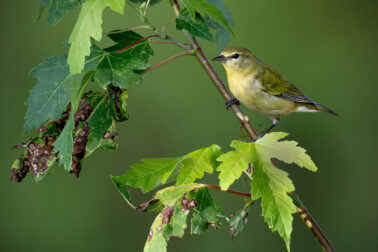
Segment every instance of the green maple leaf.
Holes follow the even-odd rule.
[[[196,12],[198,13],[204,18],[207,16],[224,27],[230,32],[233,33],[230,25],[228,21],[225,17],[221,10],[220,10],[216,7],[207,1],[203,0],[180,0],[181,3],[187,8],[193,19],[195,18]],[[219,4],[218,7],[220,6]]]
[[[216,145],[213,145],[208,147],[197,150],[182,157],[172,158],[165,158],[143,159],[142,163],[132,164],[131,166],[132,170],[129,170],[125,175],[121,176],[126,184],[136,188],[141,188],[142,192],[147,192],[162,184],[167,183],[169,178],[174,176],[177,172],[175,170],[180,164],[179,174],[177,181],[177,185],[185,184],[189,184],[193,182],[198,178],[203,178],[205,171],[211,174],[214,168],[217,164],[216,158],[220,155],[220,147]]]
[[[288,133],[282,132],[273,132],[260,139],[256,141],[256,148],[261,157],[267,157],[276,158],[284,162],[289,163],[295,163],[299,166],[315,172],[317,168],[311,158],[306,154],[306,150],[302,148],[297,146],[298,143],[294,141],[283,141],[279,142],[278,140],[282,139],[288,135]]]
[[[38,127],[49,120],[54,120],[61,117],[61,114],[65,111],[67,106],[69,103],[74,90],[71,87],[71,83],[75,75],[70,74],[69,67],[67,63],[67,55],[57,56],[46,58],[44,62],[37,65],[31,70],[30,75],[34,77],[38,80],[36,85],[31,89],[30,94],[25,103],[29,106],[25,117],[26,121],[24,127],[24,132],[27,132],[36,127]],[[91,55],[85,59],[85,71],[90,71],[95,69],[102,58],[103,54],[100,54],[101,51],[96,50],[97,47],[93,47]]]
[[[185,29],[187,31],[192,35],[196,37],[202,38],[209,41],[213,41],[214,40],[211,33],[210,32],[207,27],[207,26],[202,19],[203,18],[196,17],[193,20],[188,10],[184,8],[180,13],[176,20],[176,28],[179,30]]]
[[[117,43],[105,49],[104,50],[108,52],[113,52],[121,49],[134,43],[143,38],[141,35],[133,31],[122,31],[124,32],[116,31],[112,31],[114,32],[108,34],[108,36],[113,42]],[[143,51],[144,50],[148,55],[153,55],[153,51],[149,40],[146,40],[139,43],[144,45]]]
[[[249,164],[256,160],[256,155],[255,150],[254,143],[247,143],[238,141],[234,141],[231,143],[231,147],[235,148],[235,151],[231,151],[227,153],[220,156],[217,160],[222,162],[216,170],[220,172],[219,176],[220,184],[222,190],[227,190],[231,184],[233,184],[242,174],[242,172],[248,169]]]
[[[289,192],[294,191],[294,187],[286,172],[279,169],[274,166],[271,159],[276,158],[288,163],[295,163],[312,171],[316,171],[316,166],[303,148],[298,147],[296,142],[292,141],[285,141],[279,142],[278,140],[286,136],[288,133],[279,132],[268,134],[254,143],[246,143],[237,141],[233,141],[231,145],[237,150],[221,155],[217,161],[224,161],[217,169],[220,173],[219,177],[222,190],[226,190],[234,181],[240,177],[242,172],[248,169],[248,164],[253,164],[252,179],[252,200],[262,198],[262,212],[265,220],[273,231],[277,231],[284,240],[289,251],[290,249],[290,241],[292,229],[292,214],[296,212],[295,206],[292,200],[288,195]]]
[[[94,72],[89,72],[83,75],[76,75],[72,78],[71,87],[72,91],[71,100],[71,107],[70,116],[63,130],[57,139],[54,143],[54,152],[58,153],[59,163],[64,165],[65,169],[68,171],[72,170],[72,163],[73,141],[74,119],[77,110],[82,96],[84,92],[86,86],[92,77]]]
[[[284,240],[287,248],[290,252],[290,243],[292,228],[292,214],[296,212],[296,208],[288,192],[294,191],[294,186],[289,178],[287,173],[275,167],[271,162],[271,158],[276,158],[288,163],[295,163],[312,171],[318,170],[315,165],[304,149],[297,146],[297,142],[289,141],[278,142],[278,140],[289,134],[282,132],[273,132],[256,141],[255,145],[258,157],[258,161],[254,163],[255,170],[252,174],[252,199],[262,198],[262,207],[264,219],[272,230],[277,231]]]
[[[209,18],[205,18],[205,22],[208,26],[210,30],[214,33],[214,37],[216,45],[217,51],[219,53],[226,47],[230,40],[231,36],[231,34],[229,30],[217,22]],[[206,0],[206,1],[214,6],[219,10],[220,10],[225,18],[228,22],[230,26],[233,26],[233,21],[231,13],[229,11],[225,5],[222,0]]]
[[[221,148],[217,145],[211,145],[211,146],[197,150],[191,153],[190,153],[183,157],[183,161],[181,162],[182,166],[179,170],[179,174],[177,178],[176,185],[193,183],[197,178],[202,178],[205,172],[212,174],[213,170],[218,164],[216,160],[221,154]]]
[[[177,165],[181,158],[152,158],[150,159],[141,159],[142,163],[137,163],[131,165],[132,170],[129,170],[124,176],[119,176],[125,184],[129,185],[135,188],[140,188],[144,193],[150,191],[160,185],[166,183],[168,179]]]
[[[290,250],[290,243],[292,228],[292,223],[293,219],[292,214],[296,212],[296,209],[291,198],[287,194],[295,189],[286,172],[276,168],[271,162],[270,159],[265,159],[264,161],[256,162],[254,166],[255,169],[252,175],[252,198],[255,200],[261,197],[262,199],[262,212],[264,219],[268,224],[269,228],[278,232],[285,242],[288,250]]]
[[[49,12],[48,19],[48,25],[53,26],[59,23],[59,22],[64,16],[67,12],[71,12],[75,11],[79,4],[79,0],[52,0],[52,4]]]
[[[42,63],[33,68],[30,75],[38,79],[37,84],[31,89],[30,94],[26,102],[28,109],[25,117],[26,121],[24,127],[24,132],[29,132],[33,127],[38,127],[45,122],[49,120],[54,120],[60,117],[70,101],[73,89],[70,88],[72,79],[72,75],[69,74],[69,69],[66,63],[68,57],[64,55],[65,56],[60,56],[48,58]]]
[[[208,225],[207,221],[203,218],[202,218],[198,212],[194,212],[192,217],[191,220],[191,229],[190,233],[200,235],[206,233],[208,230]]]
[[[105,8],[109,7],[113,10],[121,14],[123,13],[125,2],[125,0],[86,0],[82,5],[78,19],[69,38],[70,47],[68,57],[68,63],[70,66],[70,72],[73,74],[77,74],[81,72],[84,66],[85,57],[90,54],[91,38],[100,41],[102,36],[102,30],[101,26],[102,22],[102,13]]]
[[[146,52],[146,47],[150,47],[149,46],[148,42],[136,45],[120,53],[110,52],[103,51],[103,58],[99,63],[96,70],[95,79],[104,88],[110,84],[124,88],[129,88],[133,83],[142,83],[142,78],[140,74],[135,71],[147,69],[149,67],[148,60],[148,55]]]

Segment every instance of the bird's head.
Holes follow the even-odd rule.
[[[233,71],[242,72],[249,71],[253,68],[255,60],[255,56],[247,49],[242,47],[230,47],[221,52],[221,53],[218,57],[211,59],[213,60],[222,62],[223,66],[225,67],[226,71],[230,70]]]

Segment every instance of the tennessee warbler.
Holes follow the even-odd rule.
[[[294,112],[316,112],[321,111],[336,115],[338,115],[330,109],[317,103],[305,95],[294,85],[285,79],[277,72],[257,57],[247,49],[242,47],[231,47],[226,49],[217,57],[212,60],[222,62],[227,74],[228,84],[232,94],[237,97],[226,102],[227,108],[236,103],[242,102],[246,107],[271,118],[273,123],[260,137],[264,135],[279,123],[281,117]]]

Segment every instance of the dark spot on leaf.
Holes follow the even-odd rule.
[[[159,226],[155,229],[159,232],[161,232],[162,228],[162,225]]]
[[[152,240],[153,236],[153,231],[154,230],[150,229],[147,241],[150,242]]]
[[[163,224],[169,223],[173,213],[174,209],[174,207],[172,206],[168,206],[164,208],[161,212],[162,216],[163,216],[162,223]]]
[[[247,212],[243,218],[243,224],[245,225],[247,223],[248,219],[248,214]]]
[[[136,207],[136,209],[137,211],[146,212],[146,209],[147,207],[152,205],[152,206],[157,204],[160,201],[157,199],[153,199],[149,201],[141,204]]]
[[[113,133],[109,131],[108,131],[104,134],[103,138],[106,139],[114,140],[118,135],[117,136],[117,132],[113,132]]]
[[[187,197],[187,194],[184,194],[182,201],[182,206],[181,210],[182,212],[189,211],[190,206],[191,207],[195,207],[197,206],[194,200],[190,200],[190,202]]]
[[[216,223],[212,222],[207,222],[206,225],[207,228],[210,226],[216,229],[218,229],[218,227]]]

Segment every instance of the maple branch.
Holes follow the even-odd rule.
[[[188,55],[193,55],[195,52],[195,50],[191,49],[193,50],[182,51],[184,52],[179,53],[169,57],[158,63],[146,69],[141,73],[144,74],[161,66],[169,62],[181,57]]]
[[[203,52],[197,41],[194,37],[184,30],[184,33],[192,46],[196,49],[196,56],[198,60],[211,79],[218,90],[226,101],[230,100],[232,96],[227,89],[225,85]],[[318,225],[295,193],[291,192],[293,196],[298,202],[301,207],[297,207],[297,211],[306,225],[312,232],[315,237],[322,247],[324,251],[328,252],[332,252],[336,251]],[[256,141],[259,136],[247,117],[240,108],[239,104],[233,104],[231,107],[233,111],[252,141]],[[178,17],[180,10],[177,0],[170,0],[175,13]],[[277,164],[272,160],[272,163],[278,168]]]
[[[220,190],[220,191],[229,193],[241,196],[248,197],[249,197],[250,199],[251,195],[250,193],[246,193],[230,189],[229,189],[225,191],[221,190],[221,187],[216,185],[206,184],[205,185],[205,186],[211,189],[213,189]]]

